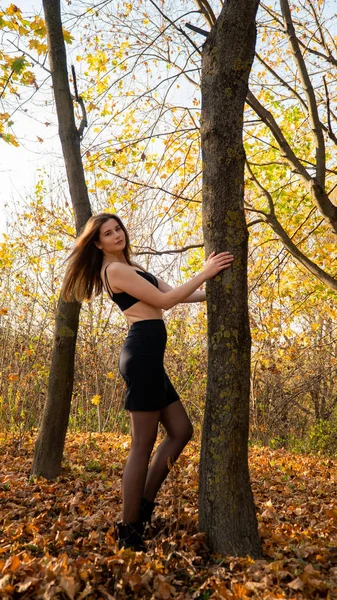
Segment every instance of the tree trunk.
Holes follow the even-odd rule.
[[[65,437],[68,423],[73,386],[74,360],[80,307],[78,303],[66,303],[60,298],[57,310],[51,366],[48,389],[48,396],[36,445],[32,473],[41,475],[49,479],[57,477],[60,473]],[[59,128],[59,132],[66,169],[71,199],[74,210],[77,234],[91,215],[91,210],[80,151],[80,136],[75,123],[73,104],[69,86],[65,47],[63,35],[59,0],[43,0],[48,41],[49,57]]]
[[[209,360],[207,394],[201,453],[199,504],[200,529],[206,532],[207,543],[212,551],[224,554],[258,557],[261,553],[254,502],[250,484],[248,464],[249,397],[250,375],[250,349],[251,343],[248,312],[247,285],[247,256],[248,234],[243,208],[244,192],[244,164],[245,158],[242,137],[244,105],[248,87],[248,78],[253,60],[256,38],[255,18],[259,0],[227,0],[215,25],[210,32],[204,47],[202,59],[202,110],[201,135],[203,158],[203,224],[206,254],[228,250],[236,256],[231,269],[227,270],[207,284],[208,331],[208,352]]]

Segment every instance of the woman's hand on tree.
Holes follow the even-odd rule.
[[[216,276],[221,270],[228,268],[232,263],[235,257],[231,253],[227,252],[222,252],[218,254],[212,252],[208,258],[205,264],[203,271],[206,276],[206,280]]]

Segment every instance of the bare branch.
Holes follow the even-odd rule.
[[[182,28],[176,25],[174,21],[173,21],[166,15],[165,14],[154,1],[155,0],[150,0],[151,3],[158,11],[163,17],[165,19],[180,33],[184,36],[198,53],[201,54],[201,52],[197,45],[194,42],[186,33]]]
[[[201,12],[204,16],[210,27],[214,26],[216,22],[216,18],[214,13],[208,1],[206,0],[195,0],[196,3]]]
[[[181,248],[175,249],[170,250],[158,251],[150,247],[145,251],[137,251],[133,253],[133,254],[137,256],[144,255],[156,255],[173,254],[182,253],[194,248],[203,248],[205,244],[201,243],[199,244],[192,244]],[[139,248],[139,246],[135,246],[135,248]]]
[[[151,140],[153,138],[167,137],[171,135],[175,135],[177,134],[198,131],[197,127],[190,128],[176,129],[171,131],[155,133],[151,132],[151,134],[142,136],[144,137],[130,139],[127,143],[115,150],[116,153],[121,153],[129,148],[134,146],[147,140]],[[100,148],[102,151],[104,148],[103,144],[97,144],[97,146],[93,147],[91,145],[91,149]],[[111,147],[110,141],[106,145],[106,147]]]
[[[161,187],[152,186],[143,182],[138,182],[134,180],[129,179],[121,175],[116,173],[111,173],[116,177],[134,185],[148,189],[151,189],[156,191],[160,191],[173,197],[184,201],[188,203],[201,203],[200,200],[191,199],[169,191]],[[110,171],[101,166],[102,170],[110,173]]]
[[[275,70],[270,67],[258,53],[256,53],[256,57],[267,70],[285,87],[298,99],[300,103],[306,111],[307,112],[308,111],[308,107],[306,103],[297,91],[289,85],[287,81],[282,78]]]
[[[88,126],[87,119],[86,111],[84,102],[81,96],[79,96],[79,98],[78,102],[81,108],[82,114],[82,118],[78,131],[80,138],[82,138],[84,131],[84,129]]]
[[[325,143],[318,112],[315,94],[300,48],[293,23],[289,6],[288,0],[280,0],[281,8],[290,45],[292,49],[294,59],[298,69],[300,79],[307,98],[309,113],[309,118],[316,145],[316,174],[317,182],[323,189],[325,185]]]
[[[326,82],[326,78],[324,74],[323,79],[326,97],[327,112],[328,130],[328,134],[329,136],[334,142],[337,146],[337,137],[332,130],[331,119],[330,100],[328,86]]]
[[[298,43],[307,51],[312,54],[319,57],[320,58],[322,58],[332,65],[337,66],[337,58],[334,57],[330,51],[328,55],[326,55],[322,52],[316,49],[314,49],[310,46],[304,43],[302,40],[298,39]]]
[[[76,73],[74,65],[71,65],[71,70],[73,78],[73,83],[74,87],[75,97],[76,101],[79,102],[78,90],[77,85]]]
[[[209,33],[209,31],[204,30],[197,27],[189,23],[186,23],[185,26],[193,31],[202,35],[205,37],[207,37]]]
[[[329,49],[325,41],[325,40],[322,28],[318,18],[316,10],[311,0],[306,0],[308,3],[313,13],[317,28],[319,32],[321,40],[321,43],[324,48],[329,53]]]
[[[268,214],[273,215],[275,214],[275,210],[273,200],[271,195],[260,183],[253,172],[250,165],[248,161],[246,161],[247,168],[249,172],[250,176],[250,178],[254,183],[258,190],[259,189],[266,198],[268,202],[269,209],[270,213]]]
[[[80,125],[78,129],[78,131],[80,139],[82,139],[83,133],[88,124],[87,121],[87,116],[84,102],[81,96],[79,96],[78,92],[76,74],[75,70],[74,65],[71,65],[71,69],[73,78],[74,89],[75,93],[75,98],[78,104],[80,105],[82,113],[82,117]]]
[[[282,21],[277,12],[274,11],[269,7],[263,3],[261,2],[260,4],[263,9],[277,22],[283,27],[283,25]]]
[[[1,90],[0,99],[1,99],[14,73],[14,69],[13,68],[7,79],[2,91]]]
[[[260,223],[264,223],[267,222],[263,219],[256,219],[256,220],[248,222],[247,224],[247,228],[248,228]]]

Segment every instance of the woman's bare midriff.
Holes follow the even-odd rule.
[[[162,309],[153,307],[141,301],[139,301],[128,309],[126,309],[123,313],[127,319],[128,323],[130,326],[134,323],[144,320],[157,319],[163,319],[163,313]]]
[[[163,319],[163,313],[162,309],[153,307],[141,301],[139,301],[128,309],[126,309],[123,313],[127,319],[128,323],[130,326],[134,323],[144,320],[159,319]],[[113,287],[112,290],[113,293],[121,293],[123,290]],[[102,281],[103,279],[103,269],[101,273]],[[105,290],[104,281],[103,286]]]

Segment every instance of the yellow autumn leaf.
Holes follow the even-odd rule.
[[[16,6],[16,5],[12,3],[6,10],[6,14],[9,15],[13,15],[21,12],[20,8]]]

